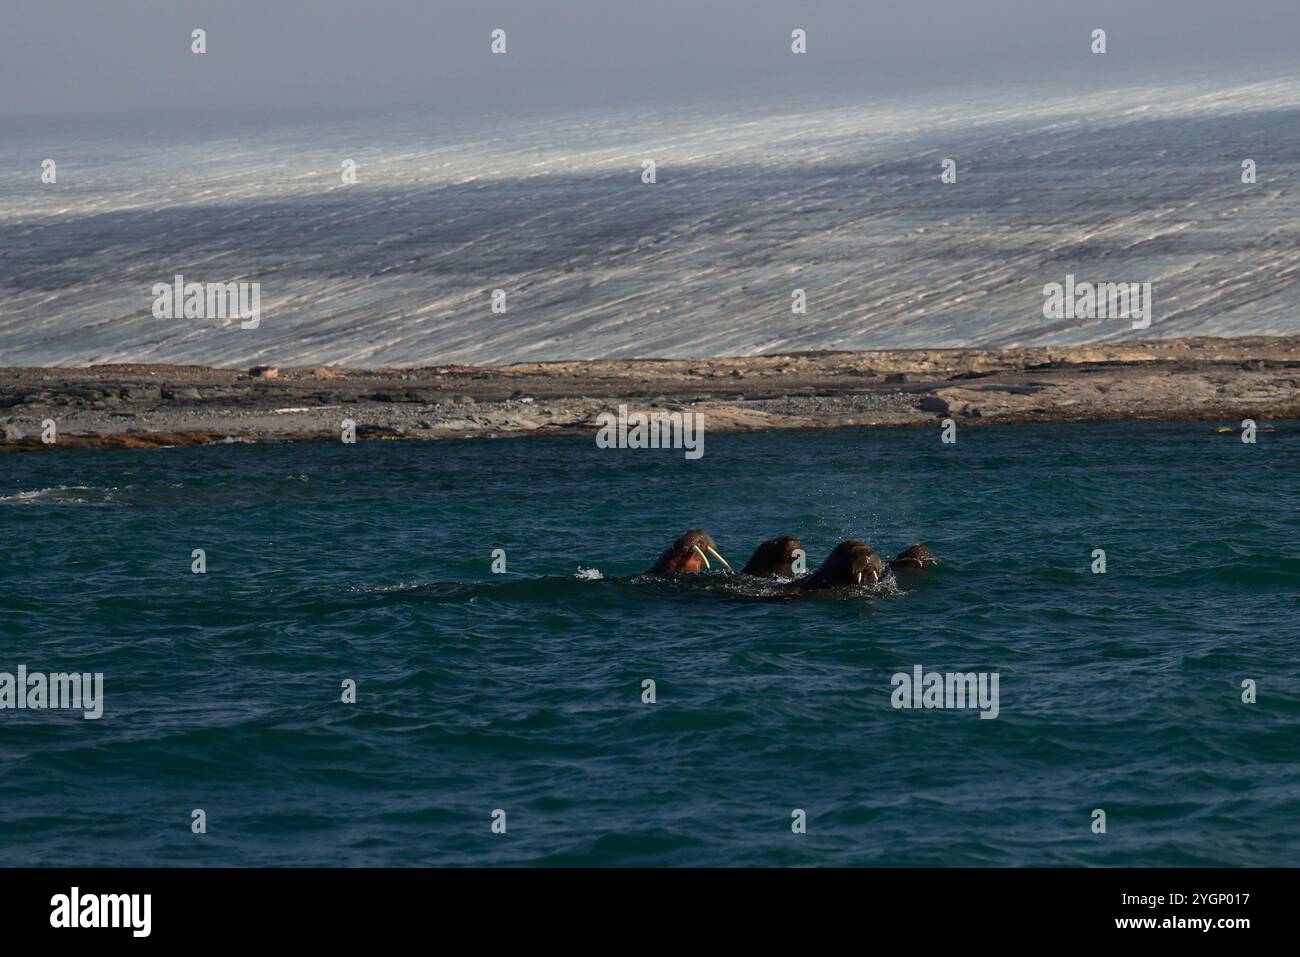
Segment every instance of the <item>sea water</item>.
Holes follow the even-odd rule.
[[[0,710],[0,865],[1294,865],[1300,852],[1300,434],[1283,423],[1251,445],[1206,423],[1060,425],[965,429],[947,446],[936,429],[711,434],[704,458],[687,462],[677,451],[597,449],[589,435],[416,443],[229,445],[147,451],[57,450],[0,456],[0,671],[103,673],[102,718],[71,710]],[[639,576],[674,537],[692,526],[708,530],[736,569],[758,542],[783,532],[799,536],[813,565],[843,538],[862,538],[888,558],[911,542],[925,541],[944,562],[922,579],[792,599],[777,585],[713,574],[676,582]],[[894,708],[892,677],[915,670],[999,675],[996,718],[968,709]]]

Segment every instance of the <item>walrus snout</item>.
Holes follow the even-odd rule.
[[[812,574],[796,582],[795,586],[802,589],[827,588],[879,582],[884,570],[884,565],[876,552],[863,541],[847,540],[839,544]]]
[[[793,564],[800,554],[806,554],[799,540],[791,535],[782,535],[766,541],[757,546],[749,561],[742,570],[742,574],[764,577],[794,577]]]
[[[889,564],[891,569],[896,572],[922,572],[940,562],[924,544],[914,544],[905,549],[894,559]]]
[[[707,533],[697,529],[688,531],[672,543],[661,555],[648,574],[669,575],[695,573],[711,568],[709,556],[716,558],[729,571],[733,570],[726,559],[720,554],[714,541]]]
[[[856,542],[850,552],[850,561],[855,584],[863,584],[865,579],[874,584],[879,582],[884,569],[883,562],[875,551],[864,543]]]

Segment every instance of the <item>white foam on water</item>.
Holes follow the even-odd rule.
[[[41,489],[21,491],[10,495],[0,495],[0,503],[15,505],[32,505],[47,504],[70,505],[100,505],[113,503],[113,490],[87,486],[74,486],[61,485]]]

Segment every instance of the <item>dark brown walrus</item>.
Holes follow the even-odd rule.
[[[764,577],[775,577],[794,578],[793,562],[799,557],[798,553],[806,555],[799,540],[790,535],[782,535],[764,542],[757,547],[748,562],[742,570],[742,574]]]
[[[905,572],[914,573],[923,572],[940,562],[926,546],[919,544],[914,544],[905,549],[893,560],[889,564],[891,569],[895,572]]]
[[[839,544],[814,572],[792,583],[791,587],[800,590],[831,588],[879,582],[884,570],[884,565],[877,553],[865,543],[854,540],[847,540]]]
[[[731,566],[718,551],[715,543],[709,535],[701,530],[694,529],[688,531],[672,543],[661,555],[656,563],[646,574],[669,575],[696,573],[711,567],[707,555],[712,555],[731,572]]]

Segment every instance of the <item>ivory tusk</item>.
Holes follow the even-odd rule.
[[[707,550],[716,558],[730,571],[732,570],[731,566],[719,552],[710,545]]]
[[[692,549],[700,555],[705,564],[706,568],[711,568],[708,558],[698,545],[692,545]]]

